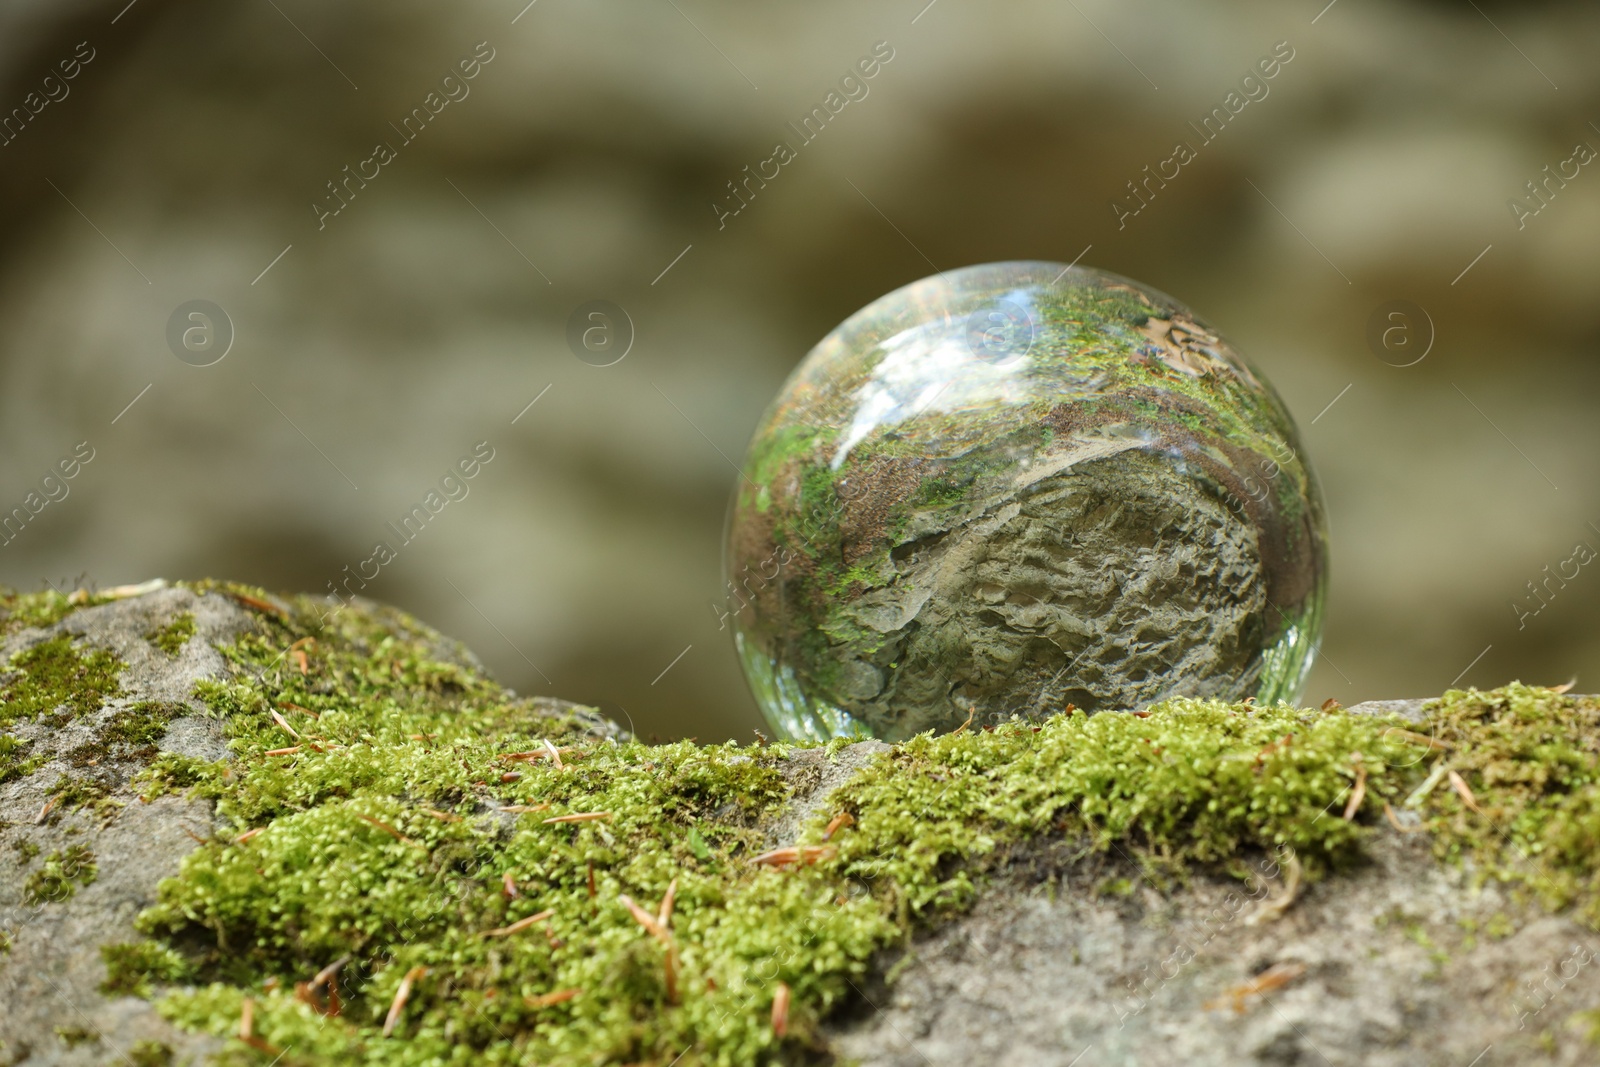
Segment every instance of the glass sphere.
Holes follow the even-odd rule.
[[[1326,587],[1326,537],[1320,495],[1290,416],[1272,388],[1212,328],[1171,297],[1113,274],[1041,261],[972,266],[923,279],[872,302],[823,338],[793,372],[753,435],[731,505],[726,545],[727,613],[744,670],[767,720],[788,738],[867,736],[896,741],[924,732],[1079,710],[1135,709],[1174,695],[1270,701],[1297,699],[1316,651]]]

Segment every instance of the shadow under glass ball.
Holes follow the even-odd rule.
[[[884,296],[835,328],[797,367],[755,432],[732,500],[725,559],[737,650],[758,702],[773,727],[790,737],[872,736],[897,741],[921,732],[1045,716],[1072,706],[1087,711],[1132,709],[1175,695],[1271,701],[1297,698],[1314,654],[1327,581],[1321,499],[1290,417],[1272,389],[1219,335],[1172,298],[1112,274],[1045,263],[1004,263],[946,272]]]

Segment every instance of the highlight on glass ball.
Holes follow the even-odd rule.
[[[1051,263],[1016,262],[967,267],[917,281],[864,307],[825,337],[795,369],[754,433],[731,504],[725,558],[734,640],[755,697],[773,727],[788,738],[874,737],[889,740],[1065,711],[1133,710],[1174,695],[1268,702],[1297,699],[1316,651],[1326,586],[1326,536],[1319,492],[1290,416],[1272,388],[1215,330],[1169,296],[1114,274]]]

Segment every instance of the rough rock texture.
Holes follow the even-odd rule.
[[[1378,826],[1367,865],[1302,886],[1294,860],[1261,854],[1242,857],[1255,871],[1246,882],[1196,870],[1182,884],[1157,884],[1120,846],[1098,853],[1057,837],[1012,853],[988,875],[974,908],[880,955],[857,997],[825,1022],[821,1035],[839,1061],[888,1066],[987,1062],[1032,1065],[1414,1065],[1577,1064],[1594,1062],[1585,1013],[1600,1010],[1600,992],[1586,971],[1600,945],[1592,930],[1491,884],[1478,888],[1471,868],[1438,864],[1427,837]],[[154,901],[156,884],[219,825],[207,802],[166,795],[142,804],[129,779],[152,754],[111,746],[104,757],[87,757],[84,747],[118,715],[150,700],[176,705],[158,747],[205,759],[227,755],[221,726],[192,695],[194,681],[238,670],[214,648],[261,624],[260,607],[219,593],[172,587],[78,609],[48,626],[17,628],[0,618],[0,665],[61,635],[74,635],[80,649],[108,649],[123,662],[117,694],[77,717],[16,722],[10,730],[50,760],[0,785],[0,927],[11,947],[0,955],[0,1064],[157,1063],[207,1059],[220,1043],[173,1029],[142,998],[103,995],[100,945],[132,938],[132,918]],[[779,767],[792,796],[761,828],[772,847],[787,845],[829,808],[832,792],[892,748],[870,741],[842,748],[793,749]],[[79,846],[92,850],[96,874],[64,900],[29,901],[48,859]],[[97,776],[108,792],[75,810],[49,797],[69,767],[74,777]],[[171,653],[159,647],[161,629],[188,613],[194,633]],[[1396,701],[1350,710],[1419,718],[1420,702]],[[573,714],[562,701],[525,700],[535,714]],[[15,701],[18,671],[0,669],[0,693]],[[470,654],[440,637],[438,654],[471,665]]]
[[[1021,857],[969,914],[881,958],[878,982],[864,989],[851,1014],[830,1026],[834,1047],[845,1061],[890,1067],[987,1063],[1056,1067],[1221,1067],[1317,1064],[1386,1067],[1593,1063],[1596,1054],[1585,1013],[1600,1010],[1600,988],[1582,974],[1600,952],[1600,936],[1574,920],[1548,915],[1494,887],[1473,887],[1470,870],[1439,865],[1424,834],[1395,833],[1377,839],[1368,866],[1306,887],[1270,855],[1254,856],[1251,883],[1200,875],[1183,887],[1163,892],[1141,881],[1138,866],[1121,850],[1086,857],[1065,846]],[[1360,704],[1350,711],[1420,718],[1421,699]],[[802,803],[821,806],[821,786]]]
[[[128,937],[134,915],[154,901],[157,881],[176,872],[178,861],[212,830],[211,805],[171,795],[139,804],[127,782],[145,760],[102,759],[95,772],[122,806],[103,817],[91,809],[40,816],[73,748],[91,741],[97,729],[119,711],[146,700],[187,704],[194,712],[172,720],[160,748],[214,760],[227,754],[219,725],[190,697],[196,679],[221,677],[226,664],[211,642],[227,642],[252,624],[251,613],[229,598],[174,589],[82,609],[51,626],[11,633],[0,644],[0,662],[9,662],[14,654],[60,634],[77,635],[83,646],[110,650],[127,665],[120,676],[122,692],[97,711],[59,727],[36,721],[18,723],[12,731],[54,757],[34,773],[0,787],[0,818],[11,824],[4,834],[8,875],[0,881],[0,927],[11,934],[11,953],[0,958],[1,1056],[16,1064],[90,1064],[116,1059],[139,1040],[164,1042],[177,1049],[207,1047],[212,1042],[179,1033],[157,1017],[147,1002],[130,997],[106,998],[97,989],[105,974],[98,947]],[[98,877],[65,901],[27,902],[23,885],[41,861],[13,862],[30,843],[46,856],[77,843],[93,851]],[[144,635],[185,611],[194,615],[195,633],[173,657],[153,645]],[[58,1029],[91,1035],[74,1047],[56,1033]]]
[[[1264,919],[1287,893],[1282,878],[1262,879],[1254,893],[1233,882],[1202,877],[1167,895],[1139,883],[1132,863],[1042,858],[1033,878],[991,892],[970,915],[913,944],[893,986],[869,987],[854,1019],[835,1026],[836,1046],[843,1057],[885,1067],[979,1063],[1091,1067],[1332,1064],[1336,1067],[1391,1067],[1593,1063],[1596,1054],[1579,1013],[1600,1008],[1600,990],[1583,971],[1600,945],[1594,932],[1566,919],[1542,916],[1493,889],[1473,890],[1460,871],[1437,865],[1424,835],[1410,837],[1383,837],[1366,869],[1312,885],[1277,920]],[[1280,987],[1247,993],[1253,979],[1272,969],[1294,977]],[[1485,934],[1508,915],[1526,922],[1501,940]],[[1104,891],[1128,877],[1128,895]]]
[[[1600,993],[1591,982],[1551,980],[1556,994],[1537,996],[1523,987],[1560,972],[1573,979],[1600,945],[1592,932],[1562,919],[1540,918],[1503,940],[1469,936],[1462,924],[1487,925],[1498,911],[1514,910],[1498,892],[1472,893],[1433,864],[1426,844],[1389,840],[1366,872],[1314,886],[1279,921],[1249,924],[1258,907],[1238,887],[1204,880],[1166,898],[1145,888],[1124,899],[1096,896],[1097,868],[1070,870],[1044,886],[993,895],[970,916],[915,945],[914,958],[891,990],[871,990],[861,1018],[837,1030],[840,1053],[867,1063],[887,1065],[994,1063],[1052,1065],[1361,1065],[1592,1064],[1595,1051],[1580,1028],[1565,1023],[1575,1013],[1600,1007]],[[1228,994],[1274,966],[1299,976],[1282,987],[1234,999]]]
[[[5,669],[15,655],[61,635],[71,635],[79,650],[106,649],[124,664],[117,677],[121,691],[97,709],[63,723],[20,720],[9,731],[30,744],[27,755],[51,757],[29,773],[0,785],[0,945],[9,937],[10,953],[0,952],[0,1064],[58,1065],[138,1062],[141,1047],[168,1046],[180,1061],[221,1047],[209,1037],[178,1031],[158,1017],[148,1001],[130,996],[105,996],[99,989],[106,976],[100,946],[135,939],[133,919],[156,900],[156,886],[217,827],[210,802],[169,795],[142,804],[130,779],[149,762],[153,753],[114,748],[91,765],[73,751],[94,741],[114,716],[145,702],[172,703],[188,710],[169,720],[157,749],[211,761],[229,755],[221,725],[192,694],[197,680],[224,678],[233,670],[215,647],[260,624],[258,612],[230,596],[174,586],[79,608],[52,625],[8,630],[0,618],[0,710],[18,671]],[[94,875],[87,885],[75,885],[68,899],[35,901],[27,887],[51,856],[81,845],[93,854]],[[51,796],[69,768],[75,778],[101,782],[106,795],[75,811]],[[192,635],[171,655],[152,642],[152,634],[187,613],[195,621]],[[477,661],[459,643],[439,637],[436,656],[475,667]],[[538,698],[529,702],[537,715],[565,704]],[[358,601],[361,610],[384,610]]]

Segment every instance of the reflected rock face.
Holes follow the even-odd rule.
[[[1295,700],[1314,656],[1327,582],[1321,499],[1288,413],[1271,388],[1215,331],[1170,297],[1112,274],[1049,263],[980,265],[924,279],[873,302],[824,337],[791,375],[752,439],[731,506],[726,557],[730,616],[744,669],[766,717],[783,735],[800,738],[868,735],[888,740],[1064,710],[1132,709],[1172,695]]]

